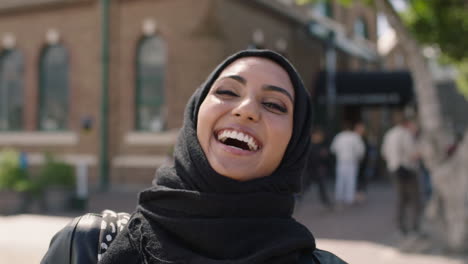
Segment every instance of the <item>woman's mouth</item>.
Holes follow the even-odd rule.
[[[218,141],[226,145],[230,146],[244,150],[254,152],[259,150],[261,145],[253,136],[247,133],[238,130],[230,129],[223,129],[216,132],[215,136]]]

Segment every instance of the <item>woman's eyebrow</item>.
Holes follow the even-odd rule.
[[[235,80],[243,84],[244,86],[247,82],[246,79],[241,76],[237,75],[230,75],[228,76],[223,77],[220,79],[230,78]]]
[[[279,92],[285,95],[290,99],[293,104],[294,102],[292,95],[285,89],[277,86],[271,85],[265,85],[261,88],[264,90],[268,91],[272,91]]]
[[[286,89],[273,85],[265,85],[261,88],[264,90],[268,91],[272,91],[279,92],[285,95],[290,99],[293,104],[294,102],[294,100],[292,96]],[[247,83],[247,80],[241,76],[237,75],[229,75],[221,78],[222,79],[229,78],[237,81],[244,85],[248,84]]]

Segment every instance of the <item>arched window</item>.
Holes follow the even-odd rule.
[[[355,21],[354,26],[354,33],[357,35],[362,37],[363,38],[368,39],[369,37],[368,31],[367,24],[364,18],[362,17],[360,17]]]
[[[23,102],[24,98],[23,93],[24,88],[23,85],[23,81],[24,63],[23,56],[19,51],[13,50],[6,50],[0,54],[0,131],[4,131],[19,130],[23,129]]]
[[[51,131],[68,130],[69,80],[69,62],[67,50],[61,45],[57,44],[47,46],[43,51],[40,61],[39,70],[39,83],[39,122],[38,126],[40,130]]]
[[[165,41],[158,36],[148,36],[141,40],[137,51],[136,62],[136,112],[136,129],[142,131],[161,131],[165,129],[166,118],[164,109],[165,97],[164,89],[165,77],[166,58],[167,54]]]

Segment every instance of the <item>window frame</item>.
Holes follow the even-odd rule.
[[[70,129],[69,119],[70,109],[69,105],[70,101],[70,87],[71,83],[70,66],[70,56],[67,48],[61,43],[50,44],[43,47],[39,58],[38,67],[38,93],[37,130],[44,132],[52,132],[69,131]],[[58,63],[54,65],[61,65],[64,69],[63,73],[65,74],[64,78],[65,90],[62,98],[58,98],[61,100],[63,106],[64,118],[63,124],[54,129],[46,129],[43,124],[43,116],[47,108],[45,108],[48,103],[45,98],[48,96],[46,91],[52,89],[52,90],[56,87],[48,86],[46,85],[47,79],[46,81],[47,68],[54,64],[46,65],[47,61],[46,60],[52,50],[60,47],[63,56],[60,64]]]
[[[369,34],[369,30],[367,22],[364,16],[359,16],[355,21],[353,25],[353,30],[355,35],[361,37],[361,38],[369,40],[370,38]],[[363,32],[359,32],[358,27],[362,27]]]
[[[134,117],[133,130],[141,133],[148,132],[154,132],[159,133],[167,130],[167,115],[165,110],[166,104],[166,75],[168,56],[166,40],[159,34],[152,34],[143,37],[138,41],[135,59],[135,78]],[[144,102],[143,97],[144,92],[143,90],[145,86],[143,76],[144,78],[142,67],[148,67],[149,64],[145,65],[140,59],[144,56],[140,54],[145,51],[145,45],[151,45],[150,41],[156,41],[154,48],[161,48],[161,50],[156,49],[152,52],[162,52],[163,60],[161,64],[154,64],[149,67],[159,67],[159,71],[154,78],[161,78],[161,80],[152,80],[150,86],[157,89],[155,98],[158,97],[162,99],[157,102],[152,103]],[[152,130],[143,124],[140,109],[143,106],[148,106],[158,108],[159,106],[159,117],[162,121],[161,129]],[[160,85],[160,88],[155,86]],[[153,98],[149,100],[155,99]]]
[[[6,109],[5,112],[0,108],[0,123],[2,118],[6,119],[7,128],[3,130],[0,125],[0,133],[15,131],[21,131],[25,129],[25,125],[24,112],[25,110],[24,105],[25,81],[24,77],[25,69],[25,59],[23,54],[20,50],[13,48],[9,49],[5,49],[0,52],[0,106],[2,106]],[[19,116],[16,118],[20,119],[19,126],[15,128],[12,128],[10,120],[11,110],[11,105],[6,102],[3,102],[3,100],[12,101],[10,96],[6,95],[4,97],[3,92],[7,93],[8,88],[2,88],[2,79],[4,67],[8,62],[9,59],[15,62],[14,68],[18,77],[14,82],[18,85],[19,93],[18,99],[20,111]],[[19,60],[14,61],[16,55]],[[5,114],[5,117],[1,116]]]

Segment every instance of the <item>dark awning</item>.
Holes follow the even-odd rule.
[[[388,71],[372,72],[367,71],[363,72],[337,72],[335,77],[336,91],[336,103],[342,105],[389,105],[394,106],[406,104],[412,100],[413,96],[413,84],[411,74],[407,71],[398,71],[386,72]],[[326,72],[321,72],[318,76],[313,96],[319,103],[326,103]]]

